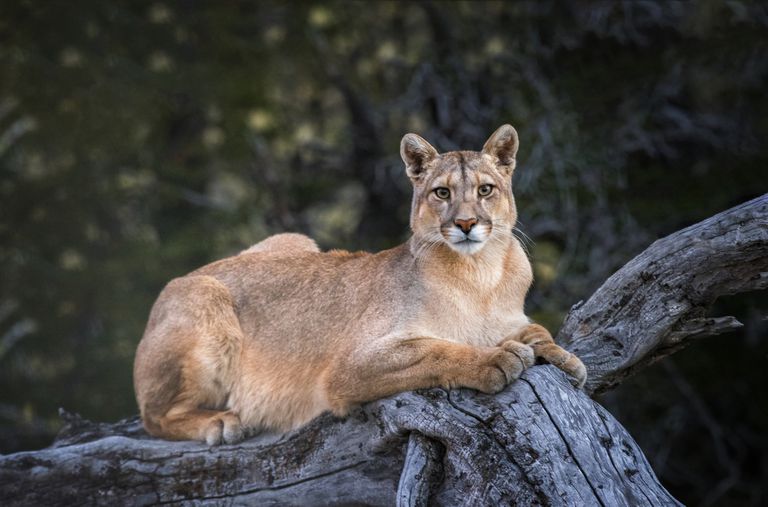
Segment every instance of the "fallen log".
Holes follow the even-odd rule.
[[[265,434],[238,444],[211,448],[199,443],[160,441],[145,434],[137,418],[110,424],[89,422],[65,413],[66,425],[51,448],[0,457],[0,498],[4,505],[159,504],[176,503],[286,505],[428,505],[678,505],[658,481],[643,454],[627,431],[588,395],[611,388],[646,365],[702,336],[728,331],[740,325],[733,317],[707,317],[707,310],[718,296],[766,288],[768,284],[768,193],[658,241],[607,280],[588,301],[571,309],[557,339],[584,360],[590,376],[585,392],[574,389],[562,372],[549,365],[536,366],[495,397],[465,389],[432,389],[403,393],[362,406],[342,420],[325,414],[303,428],[281,436]]]

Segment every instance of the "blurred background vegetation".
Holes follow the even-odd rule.
[[[131,380],[132,358],[153,299],[168,280],[281,231],[302,231],[318,239],[322,247],[383,249],[406,239],[410,188],[397,152],[401,135],[413,130],[442,150],[477,149],[498,125],[515,124],[522,140],[514,188],[537,279],[527,309],[555,332],[567,310],[653,240],[767,191],[768,76],[768,12],[764,4],[743,1],[655,2],[633,1],[407,2],[130,2],[13,0],[0,4],[0,453],[47,446],[58,427],[58,406],[97,420],[113,420],[136,413]],[[635,436],[667,488],[689,504],[765,505],[768,500],[767,329],[768,301],[764,294],[723,300],[714,313],[735,315],[745,323],[744,332],[707,339],[650,369],[600,399]]]

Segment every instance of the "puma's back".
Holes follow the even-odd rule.
[[[418,299],[419,283],[414,283],[412,258],[406,249],[400,247],[376,254],[363,254],[307,252],[286,254],[280,253],[246,253],[219,261],[195,271],[192,275],[208,276],[220,282],[232,295],[235,311],[244,334],[270,347],[269,354],[292,353],[275,359],[285,361],[298,356],[305,356],[305,360],[323,361],[327,353],[332,353],[342,344],[363,332],[374,333],[380,328],[405,317],[408,300]]]

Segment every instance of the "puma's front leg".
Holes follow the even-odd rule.
[[[326,371],[324,385],[326,394],[334,414],[343,415],[353,405],[389,396],[402,391],[440,386],[448,388],[455,387],[470,387],[486,393],[496,393],[518,377],[533,361],[533,355],[529,348],[518,343],[495,347],[475,347],[432,338],[417,337],[398,340],[387,340],[386,345],[356,351],[345,357],[341,357]]]
[[[543,326],[536,324],[528,324],[518,332],[505,338],[499,345],[502,346],[507,346],[511,343],[519,343],[524,344],[532,348],[536,357],[540,357],[574,377],[578,388],[582,388],[586,381],[587,375],[586,368],[580,359],[556,344],[551,335]]]

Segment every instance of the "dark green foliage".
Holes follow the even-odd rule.
[[[0,425],[0,452],[45,445],[55,427],[59,405],[97,419],[114,419],[134,413],[130,363],[153,299],[166,281],[209,261],[238,251],[272,233],[288,230],[310,233],[325,247],[384,249],[406,238],[410,190],[398,154],[399,138],[408,131],[418,131],[439,149],[478,148],[496,127],[509,121],[520,131],[521,149],[515,183],[522,230],[536,242],[530,246],[538,281],[528,305],[533,315],[555,331],[565,312],[652,240],[768,190],[766,165],[768,41],[766,7],[750,2],[335,2],[314,4],[277,2],[80,2],[17,1],[0,5]],[[751,405],[765,406],[766,303],[742,297],[727,309],[747,323],[745,335],[721,336],[735,347],[726,367],[717,368],[703,343],[671,360],[708,408],[721,432],[762,452],[725,454],[737,471],[718,499],[742,505],[766,501],[758,486],[766,481],[766,418]],[[711,425],[680,438],[659,433],[658,425],[684,406],[687,395],[671,396],[664,377],[650,370],[631,385],[612,394],[607,401],[642,444],[674,449],[657,468],[676,496],[693,504],[712,498],[725,473],[711,463],[721,457],[702,453]],[[726,453],[744,446],[725,443]]]

